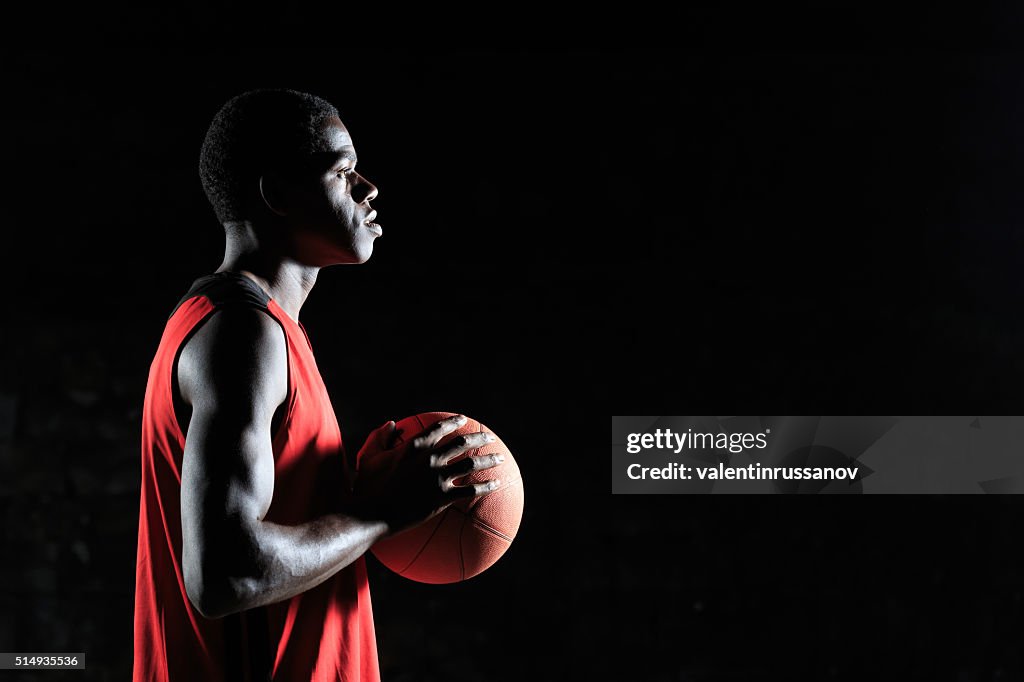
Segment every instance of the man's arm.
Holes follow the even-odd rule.
[[[275,411],[287,398],[287,360],[284,333],[275,321],[255,308],[218,310],[189,341],[179,357],[178,378],[182,399],[192,406],[181,473],[182,565],[186,590],[192,603],[203,616],[214,618],[288,598],[318,585],[362,555],[389,530],[387,522],[339,514],[326,515],[298,526],[284,526],[263,520],[275,491],[271,425]]]

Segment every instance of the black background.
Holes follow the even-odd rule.
[[[237,50],[205,53],[193,50],[33,51],[10,56],[8,76],[16,105],[5,108],[5,262],[10,278],[4,305],[0,386],[0,506],[3,529],[0,650],[87,651],[87,679],[122,680],[130,676],[140,414],[148,367],[168,313],[192,280],[220,265],[224,239],[198,183],[197,156],[208,121],[227,98],[252,87],[290,87],[317,93],[337,105],[359,152],[361,169],[381,190],[374,204],[385,233],[366,266],[325,269],[301,313],[350,450],[386,419],[432,410],[463,411],[490,426],[511,446],[524,473],[527,504],[520,537],[497,566],[461,586],[421,586],[392,576],[370,559],[381,668],[387,680],[505,680],[1016,679],[1021,673],[1023,569],[1015,498],[611,497],[605,447],[611,414],[1020,414],[1023,367],[1019,358],[1022,231],[1018,186],[1024,170],[1024,58],[1006,53],[928,50],[378,50],[354,67],[334,51]]]

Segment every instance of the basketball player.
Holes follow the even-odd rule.
[[[406,445],[394,447],[395,425],[391,421],[372,434],[353,462],[346,460],[336,418],[299,313],[323,266],[365,263],[382,232],[371,204],[378,190],[357,171],[353,142],[334,107],[318,97],[289,90],[258,90],[233,98],[215,115],[201,150],[200,171],[203,186],[226,233],[225,258],[216,272],[197,279],[171,312],[150,370],[143,411],[142,476],[134,622],[135,681],[278,680],[379,680],[379,672],[364,553],[379,539],[431,517],[461,497],[483,495],[498,487],[498,480],[463,486],[454,483],[469,471],[497,466],[500,455],[470,456],[450,464],[452,458],[490,442],[490,434],[471,434],[441,448],[439,441],[466,420],[462,416],[446,419]]]

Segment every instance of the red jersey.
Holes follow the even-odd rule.
[[[175,308],[167,322],[149,373],[142,418],[142,476],[136,576],[134,631],[134,682],[190,682],[244,680],[379,681],[379,670],[365,562],[363,556],[316,587],[284,601],[216,619],[206,619],[195,610],[186,593],[183,579],[180,486],[185,437],[176,418],[172,394],[172,377],[180,349],[195,330],[218,308],[240,305],[258,307],[280,324],[286,336],[288,359],[288,392],[286,412],[273,438],[275,477],[273,498],[265,519],[280,524],[296,525],[335,511],[350,487],[339,426],[304,328],[283,311],[250,277],[225,271],[199,278]]]

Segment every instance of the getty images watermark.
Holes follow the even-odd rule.
[[[754,462],[739,466],[721,461],[714,465],[690,465],[680,462],[670,462],[652,466],[635,461],[627,466],[626,475],[632,480],[856,480],[859,467],[803,467],[769,466]],[[676,432],[669,429],[657,429],[651,432],[633,432],[626,436],[626,451],[632,455],[651,450],[680,454],[684,451],[703,450],[709,451],[720,450],[735,454],[753,450],[765,450],[772,429],[766,428],[763,432],[728,433],[694,432],[691,428],[684,432]]]

